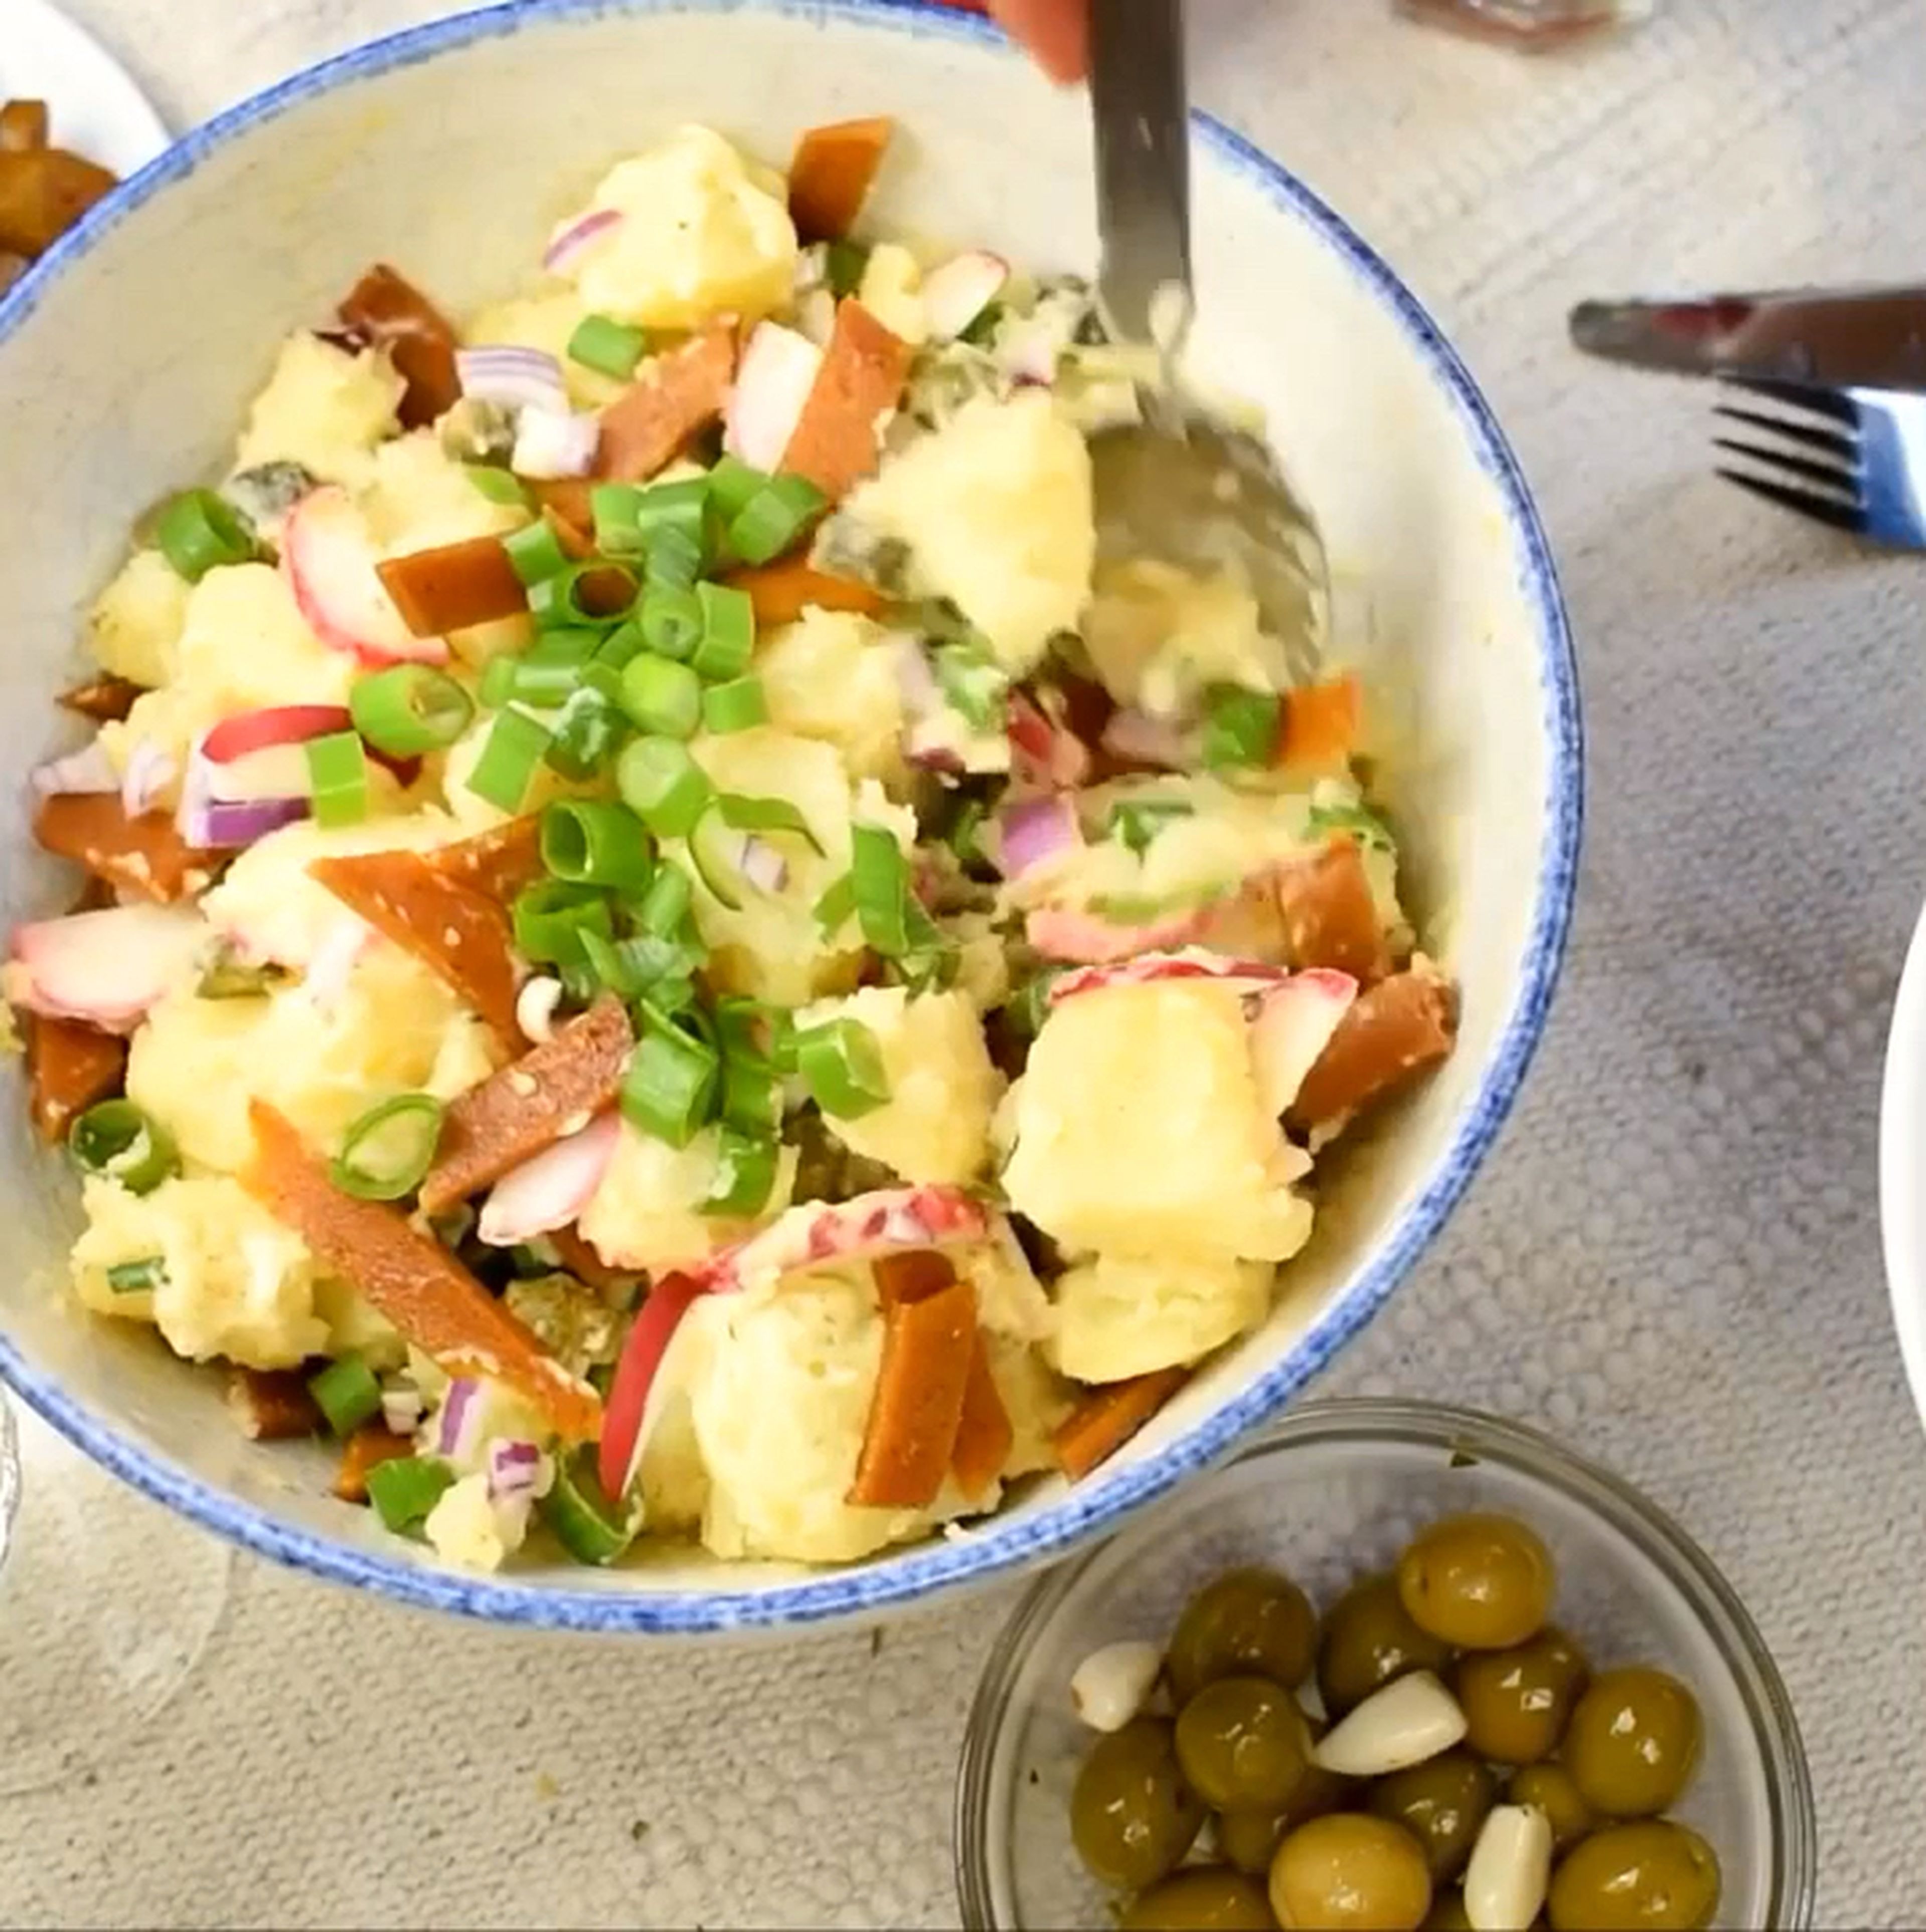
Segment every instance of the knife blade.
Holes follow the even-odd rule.
[[[1574,344],[1589,354],[1648,370],[1703,376],[1725,375],[1820,386],[1926,392],[1926,286],[1755,292],[1681,300],[1592,301],[1573,310],[1569,328]]]

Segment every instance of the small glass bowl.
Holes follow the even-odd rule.
[[[999,1639],[981,1679],[966,1733],[954,1814],[954,1850],[963,1924],[1004,1932],[1111,1924],[1110,1901],[1077,1864],[1068,1831],[1071,1788],[1092,1736],[1071,1715],[1068,1688],[1077,1664],[1096,1648],[1128,1637],[1164,1642],[1188,1594],[1211,1576],[1239,1563],[1269,1562],[1290,1574],[1324,1607],[1364,1571],[1386,1568],[1418,1528],[1468,1508],[1501,1511],[1524,1519],[1546,1539],[1559,1566],[1557,1619],[1584,1642],[1595,1664],[1639,1661],[1666,1667],[1695,1689],[1705,1718],[1704,1762],[1676,1815],[1709,1840],[1722,1864],[1724,1890],[1716,1923],[1738,1932],[1802,1932],[1813,1924],[1816,1852],[1812,1792],[1797,1724],[1782,1682],[1748,1616],[1704,1554],[1670,1518],[1622,1482],[1534,1430],[1475,1412],[1427,1404],[1343,1400],[1302,1406],[1228,1462],[1080,1560],[1054,1570],[1029,1592]]]

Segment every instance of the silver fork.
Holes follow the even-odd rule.
[[[1715,446],[1766,472],[1720,466],[1719,476],[1775,505],[1885,546],[1926,550],[1926,395],[1868,388],[1832,389],[1766,380],[1724,379],[1727,392],[1742,392],[1776,406],[1772,412],[1729,403],[1716,406],[1715,415],[1775,438],[1771,445],[1719,436]]]

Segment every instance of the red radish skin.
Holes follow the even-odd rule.
[[[1175,980],[1202,979],[1238,982],[1246,989],[1261,992],[1282,986],[1292,977],[1286,969],[1265,962],[1237,958],[1196,950],[1152,952],[1112,963],[1092,965],[1062,976],[1050,988],[1053,1006],[1080,994],[1116,988]]]
[[[574,1135],[556,1142],[502,1178],[494,1187],[481,1210],[478,1232],[483,1243],[497,1246],[513,1246],[574,1223],[595,1195],[609,1168],[619,1132],[618,1116],[607,1113]]]
[[[1350,975],[1323,968],[1297,974],[1265,994],[1251,1027],[1251,1047],[1260,1105],[1268,1116],[1281,1117],[1292,1106],[1310,1070],[1317,1064],[1358,995],[1358,982]]]
[[[988,1238],[990,1221],[983,1204],[958,1187],[931,1185],[870,1192],[840,1204],[810,1203],[786,1211],[769,1226],[708,1257],[691,1271],[699,1284],[717,1291],[735,1289],[750,1279],[783,1274],[828,1260],[870,1259],[900,1250],[979,1243]]]
[[[1047,908],[1030,911],[1026,920],[1026,935],[1030,944],[1045,958],[1059,962],[1097,967],[1129,960],[1147,951],[1179,945],[1201,931],[1209,916],[1207,910],[1188,912],[1155,923],[1139,926],[1119,926],[1092,913],[1071,909]]]
[[[795,331],[766,320],[756,326],[744,350],[726,415],[724,450],[751,466],[765,472],[774,472],[790,442],[824,361],[823,350]]]
[[[344,490],[330,485],[310,492],[291,512],[284,530],[283,565],[302,616],[323,644],[374,666],[409,661],[442,664],[449,656],[445,638],[415,637],[381,581],[376,570],[379,559],[365,520]]]
[[[642,1431],[650,1392],[673,1338],[690,1306],[705,1292],[700,1284],[687,1274],[670,1273],[656,1282],[642,1304],[629,1330],[605,1406],[604,1426],[598,1447],[598,1475],[604,1492],[617,1500],[626,1493],[638,1469],[645,1444]]]
[[[220,720],[204,734],[198,750],[208,763],[220,765],[268,747],[304,743],[310,740],[352,729],[352,716],[346,706],[320,704],[304,704],[266,707],[238,713]]]
[[[82,1021],[111,1034],[130,1033],[166,992],[189,970],[208,938],[208,927],[196,913],[160,906],[130,905],[79,914],[22,926],[13,935],[13,955],[4,975],[5,997],[16,1006],[49,1017]]]

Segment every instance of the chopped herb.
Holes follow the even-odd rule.
[[[1361,805],[1313,806],[1307,820],[1308,828],[1313,835],[1338,832],[1353,833],[1361,843],[1387,850],[1394,849],[1394,842],[1388,826],[1376,814]]]
[[[1119,802],[1113,807],[1106,826],[1106,836],[1118,838],[1133,854],[1142,857],[1161,832],[1173,821],[1194,815],[1194,808],[1188,802],[1179,800],[1149,798]]]
[[[163,1285],[166,1277],[164,1257],[156,1255],[109,1266],[105,1273],[109,1291],[117,1294],[152,1292]]]

